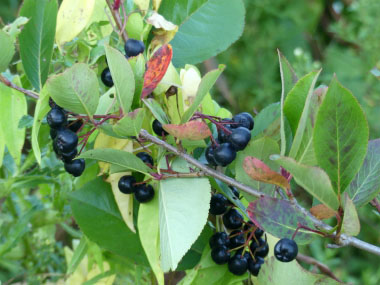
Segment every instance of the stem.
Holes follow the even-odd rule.
[[[227,176],[220,172],[210,168],[204,165],[195,159],[191,156],[179,150],[173,146],[163,141],[158,138],[151,135],[145,130],[141,130],[139,135],[141,139],[142,138],[164,148],[165,149],[177,155],[196,167],[206,175],[217,179],[231,186],[233,186],[241,190],[258,198],[262,197],[267,195],[258,191]],[[378,247],[353,237],[343,234],[341,234],[339,238],[340,239],[335,241],[338,242],[340,246],[352,246],[369,252],[380,256],[380,247]],[[322,229],[326,231],[331,231],[332,227],[324,223],[316,218],[307,210],[300,205],[295,198],[289,202],[298,210],[304,215],[313,221],[316,228]]]
[[[0,76],[0,80],[3,84],[20,92],[32,98],[37,99],[39,98],[39,96],[38,94],[26,89],[20,87],[16,85],[1,75]]]
[[[119,11],[113,9],[113,6],[110,0],[106,0],[108,6],[114,19],[116,24],[118,28],[121,33],[121,35],[125,43],[128,39],[128,37],[125,31],[125,29],[123,29],[123,24],[121,20]]]

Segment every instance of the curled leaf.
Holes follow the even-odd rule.
[[[209,128],[206,123],[199,121],[191,121],[184,124],[177,125],[173,124],[169,124],[163,125],[163,127],[167,132],[175,137],[180,139],[197,140],[201,140],[211,136],[211,132]]]
[[[179,29],[178,28],[178,26],[167,20],[161,15],[159,14],[155,11],[153,11],[151,15],[146,19],[147,22],[152,25],[156,28],[159,29],[163,29],[167,31],[171,31]]]

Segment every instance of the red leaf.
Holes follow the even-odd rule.
[[[184,124],[178,125],[173,124],[169,124],[163,125],[163,127],[167,132],[175,137],[180,139],[197,140],[201,140],[211,136],[211,132],[209,128],[206,123],[199,121],[191,121]]]
[[[286,178],[280,174],[270,169],[265,163],[258,159],[253,157],[246,157],[243,163],[243,167],[246,173],[253,179],[262,182],[276,185],[281,187],[286,190],[291,188]]]
[[[142,93],[141,98],[143,99],[155,89],[164,76],[166,72],[172,58],[172,49],[171,45],[167,44],[158,49],[150,59],[147,64],[147,69],[144,75],[144,81]]]

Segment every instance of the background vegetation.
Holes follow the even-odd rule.
[[[302,75],[312,69],[323,67],[323,72],[319,84],[328,84],[327,80],[335,72],[341,82],[353,92],[365,110],[370,126],[370,138],[380,137],[380,125],[378,121],[380,110],[380,83],[378,79],[380,66],[380,27],[378,19],[380,14],[380,2],[376,0],[345,0],[339,1],[317,0],[310,1],[264,0],[246,0],[246,26],[242,37],[229,49],[204,65],[205,70],[217,63],[224,63],[228,66],[224,74],[224,80],[218,84],[218,100],[234,112],[260,110],[265,106],[279,100],[280,86],[279,70],[276,49],[279,48],[294,66],[298,75]],[[82,185],[97,173],[97,165],[88,166],[87,176],[82,177],[72,184],[69,175],[63,172],[61,166],[51,151],[46,147],[41,169],[32,169],[30,174],[41,177],[41,180],[29,180],[17,175],[25,169],[17,169],[10,155],[5,155],[3,165],[0,169],[0,192],[2,197],[9,193],[8,199],[0,198],[0,280],[9,283],[26,278],[28,284],[39,284],[48,277],[58,280],[68,270],[63,247],[72,245],[71,239],[82,237],[70,217],[71,213],[67,205],[65,194]],[[326,248],[327,241],[317,239],[306,248],[306,252],[328,266],[342,280],[356,284],[380,284],[380,269],[377,257],[353,248],[347,248],[340,250]],[[119,273],[117,283],[132,282],[137,284],[146,282],[150,276],[147,268],[134,268],[133,263],[126,265],[123,261],[90,243],[89,254],[89,262],[103,264],[102,260],[114,260],[115,269]],[[373,244],[380,244],[380,216],[368,205],[358,210],[362,225],[362,230],[359,237]],[[16,17],[20,0],[1,0],[0,5],[1,25],[11,22]],[[24,168],[28,168],[28,158],[33,159],[29,145],[24,148],[25,159]],[[47,184],[46,178],[54,180],[54,184]],[[38,191],[33,191],[37,185],[41,185]],[[48,132],[48,128],[42,128],[42,132]],[[24,127],[31,128],[26,121]]]

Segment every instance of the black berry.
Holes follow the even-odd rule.
[[[247,146],[251,138],[251,134],[249,130],[247,128],[241,127],[240,127],[233,129],[233,130],[231,134],[228,139],[229,141],[232,145],[237,151],[242,150]]]
[[[118,183],[118,187],[121,192],[125,194],[129,194],[134,193],[135,189],[133,184],[136,183],[136,178],[130,175],[126,175],[122,177],[121,177]]]
[[[248,259],[248,269],[251,274],[255,276],[258,276],[260,270],[263,263],[264,263],[264,259],[260,257],[255,257],[255,260],[254,260],[251,258]]]
[[[66,116],[63,110],[58,108],[54,108],[50,110],[47,115],[47,121],[50,127],[54,129],[58,129],[65,125],[67,121],[66,120]]]
[[[112,87],[114,85],[111,73],[109,68],[108,67],[104,69],[101,74],[101,79],[104,85],[108,87]]]
[[[249,113],[245,112],[235,115],[232,119],[232,122],[231,127],[234,128],[242,127],[252,130],[254,126],[254,122],[253,118]]]
[[[248,266],[248,262],[245,256],[238,253],[231,257],[230,260],[228,262],[228,267],[229,271],[235,275],[243,275],[247,270]]]
[[[257,239],[261,238],[263,236],[264,232],[262,229],[258,228],[257,227],[254,234]]]
[[[240,193],[237,189],[237,188],[233,186],[229,186],[229,187],[231,190],[235,198],[236,197],[238,199],[240,199]]]
[[[63,129],[63,130],[58,131],[55,141],[58,152],[63,153],[69,153],[74,150],[77,146],[78,142],[78,136],[73,132],[67,129]]]
[[[230,254],[226,246],[219,246],[212,249],[211,254],[212,260],[217,264],[224,264],[228,262],[230,258]]]
[[[218,141],[222,143],[227,142],[230,135],[230,133],[225,131],[224,129],[218,128]],[[231,131],[231,125],[229,124],[223,124],[223,127],[228,130]],[[233,121],[230,119],[225,119],[221,122],[228,122]]]
[[[212,145],[211,145],[207,147],[205,153],[205,157],[209,165],[213,166],[217,166],[217,164],[215,160],[214,154],[214,150],[215,150]]]
[[[135,199],[141,203],[146,203],[153,199],[154,195],[154,190],[152,186],[148,184],[141,184],[134,187],[135,189]]]
[[[227,143],[221,143],[216,149],[215,147],[214,154],[215,161],[218,165],[225,166],[226,166],[232,162],[236,157],[236,151],[232,145],[233,144]]]
[[[275,246],[274,249],[274,254],[277,259],[282,262],[289,262],[295,259],[298,253],[298,247],[295,241],[287,238],[282,238],[284,239],[279,240]]]
[[[213,248],[221,246],[228,246],[229,242],[228,235],[224,232],[218,232],[214,234],[213,234],[210,239],[209,242],[210,248]]]
[[[83,120],[75,120],[77,121],[73,121],[69,122],[68,127],[70,130],[76,133],[82,126],[83,124]]]
[[[239,229],[242,225],[243,220],[243,216],[235,209],[231,208],[233,209],[228,210],[223,216],[223,222],[226,228],[231,229]]]
[[[256,241],[253,239],[250,245],[250,249],[253,255],[254,254],[256,256],[263,257],[267,256],[267,255],[269,251],[269,247],[267,243],[261,238]]]
[[[61,158],[65,163],[69,163],[70,162],[74,159],[78,152],[76,148],[70,152],[66,153],[61,153]]]
[[[155,119],[152,124],[152,128],[155,134],[159,136],[168,135],[168,134],[163,128],[161,122],[160,122],[156,119]]]
[[[153,158],[146,152],[141,152],[136,155],[136,156],[140,158],[144,163],[151,167],[153,167],[154,161],[153,163]]]
[[[138,40],[132,39],[128,39],[126,42],[124,47],[125,51],[127,57],[131,57],[136,56],[145,51],[145,46],[143,42]]]
[[[68,163],[64,163],[64,167],[66,171],[67,172],[75,177],[76,177],[80,176],[83,172],[85,168],[85,163],[84,159],[77,159]]]
[[[214,215],[220,215],[226,212],[227,208],[227,203],[228,201],[226,197],[219,193],[212,195],[210,203],[210,208],[209,212]]]
[[[239,230],[234,230],[236,231],[232,231],[229,236],[229,248],[232,249],[236,248],[244,244],[245,242],[245,237],[243,232]]]

